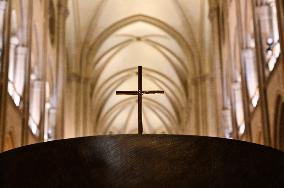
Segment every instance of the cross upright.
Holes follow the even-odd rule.
[[[142,90],[142,66],[138,66],[138,91],[116,91],[116,95],[137,95],[138,97],[138,134],[142,134],[143,132],[142,112],[142,95],[145,94],[164,94],[164,91],[157,90],[145,91]]]

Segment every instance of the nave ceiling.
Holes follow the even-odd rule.
[[[71,134],[100,134],[137,133],[137,106],[136,97],[130,96],[115,96],[115,90],[137,90],[137,65],[143,65],[143,90],[165,90],[165,95],[144,96],[143,113],[144,129],[145,133],[168,133],[177,134],[196,133],[202,131],[199,126],[201,109],[200,77],[209,73],[210,67],[209,59],[210,27],[208,15],[208,0],[160,0],[152,1],[146,0],[142,1],[136,0],[131,1],[119,0],[84,1],[70,0],[66,27],[68,55],[68,77],[70,90],[77,90],[76,97],[69,94],[70,100],[77,100],[76,105],[70,105],[68,115],[70,119],[67,123],[80,125],[74,129],[65,129]]]

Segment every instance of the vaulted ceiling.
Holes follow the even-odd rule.
[[[194,80],[201,75],[207,69],[208,63],[210,28],[208,17],[208,5],[207,0],[127,0],[86,0],[82,1],[76,0],[69,0],[69,7],[70,13],[67,20],[68,75],[77,75],[85,80],[89,85],[87,90],[88,94],[83,96],[88,98],[83,106],[89,105],[89,130],[102,134],[111,133],[137,133],[137,96],[115,96],[115,90],[137,90],[137,65],[143,66],[143,90],[165,90],[165,95],[143,95],[143,121],[145,133],[182,133],[196,122],[196,107],[199,99],[195,91]]]

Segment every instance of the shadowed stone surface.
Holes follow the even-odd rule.
[[[284,187],[284,153],[270,148],[244,142],[215,138],[192,136],[154,135],[119,135],[115,136],[107,136],[87,137],[55,141],[27,146],[0,154],[0,188],[18,188],[22,187],[37,188],[65,188],[124,187],[143,187],[147,188],[166,187]]]

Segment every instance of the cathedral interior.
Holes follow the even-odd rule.
[[[194,135],[235,139],[265,145],[284,151],[284,62],[282,52],[284,48],[284,1],[278,0],[110,0],[0,0],[0,152],[30,144],[68,138],[99,135],[130,134],[137,134],[137,96],[118,96],[115,91],[124,90],[137,91],[137,66],[143,66],[143,90],[162,90],[166,93],[162,95],[143,95],[143,118],[144,134],[163,134]]]

